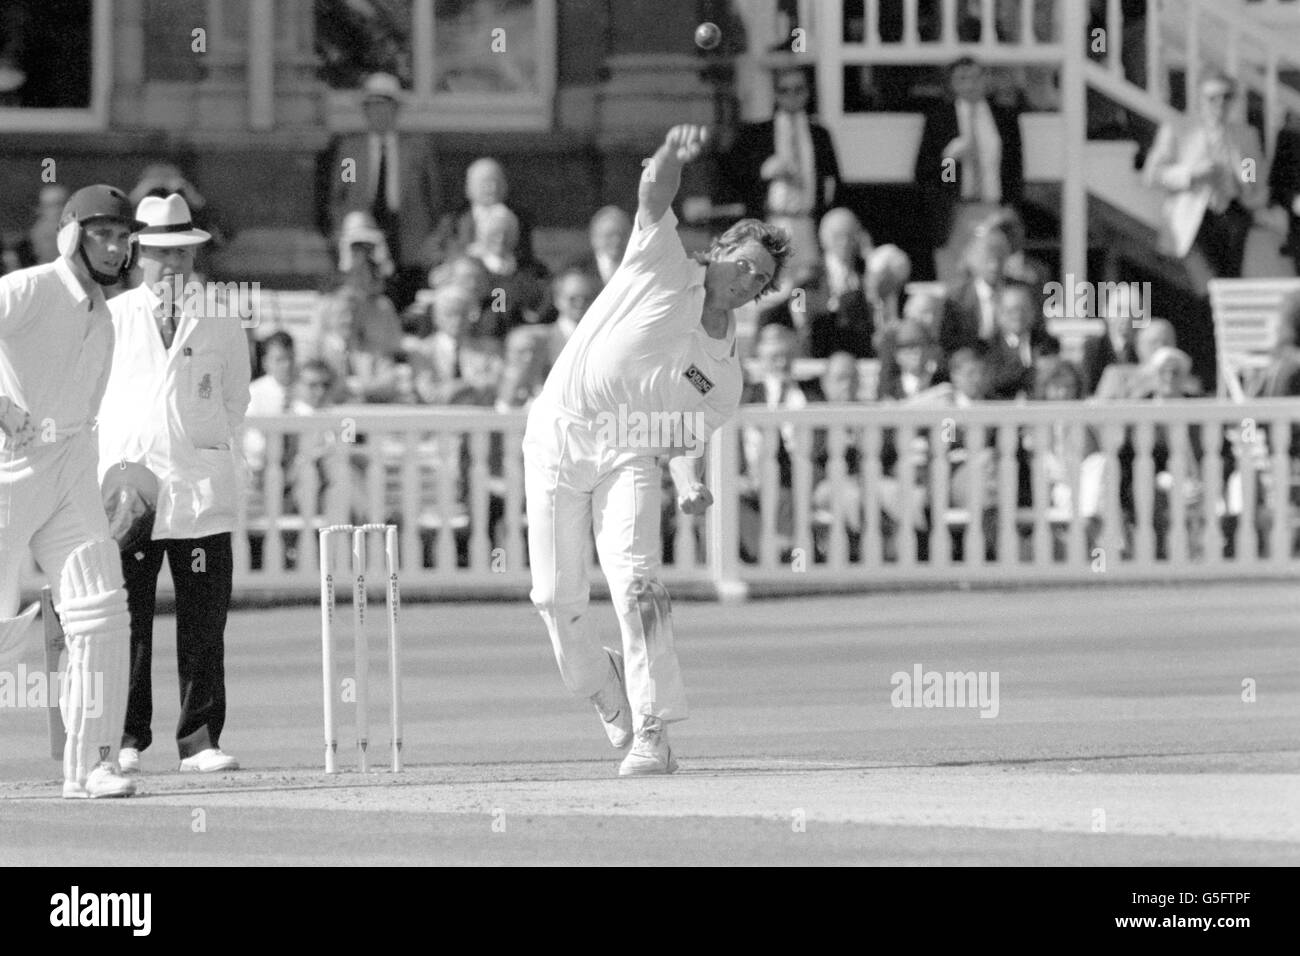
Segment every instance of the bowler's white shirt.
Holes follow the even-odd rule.
[[[108,384],[99,412],[100,475],[123,460],[141,461],[159,477],[160,489],[153,539],[201,537],[233,530],[242,469],[237,439],[249,404],[250,363],[247,342],[239,317],[196,317],[187,311],[181,317],[172,349],[164,350],[154,311],[161,302],[151,288],[142,286],[113,298],[109,304],[117,343]]]
[[[712,339],[702,327],[705,266],[690,259],[676,231],[677,218],[670,208],[657,223],[645,228],[635,221],[623,263],[581,319],[546,380],[539,403],[552,403],[598,426],[604,416],[637,413],[679,414],[691,440],[703,441],[738,409],[742,387],[741,364],[736,354],[734,319],[724,339]],[[668,448],[647,449],[646,454],[663,454]],[[698,429],[694,412],[701,415]]]
[[[0,276],[0,392],[29,412],[39,441],[58,440],[88,430],[95,417],[105,387],[114,350],[113,327],[105,298],[97,287],[89,296],[61,257],[51,262]],[[50,422],[54,434],[45,434]]]

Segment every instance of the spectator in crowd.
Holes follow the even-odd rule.
[[[47,184],[41,189],[36,210],[36,218],[23,238],[14,249],[15,261],[6,264],[6,269],[11,270],[52,262],[58,258],[57,237],[60,216],[68,198],[67,188],[57,184]]]
[[[548,326],[547,353],[547,369],[554,363],[563,347],[576,329],[577,325],[595,298],[597,291],[597,281],[592,274],[576,268],[569,268],[556,277],[552,285],[552,292],[556,316],[555,322]]]
[[[1137,333],[1134,344],[1137,364],[1113,364],[1104,370],[1094,395],[1095,400],[1134,400],[1144,390],[1151,357],[1162,347],[1175,348],[1177,341],[1173,324],[1167,319],[1153,318]]]
[[[296,395],[295,343],[291,335],[282,330],[271,334],[263,343],[263,368],[265,373],[252,381],[249,387],[250,400],[247,414],[252,417],[278,415],[293,412],[311,411]],[[255,481],[259,486],[266,462],[266,437],[258,429],[246,429],[243,443],[245,458]],[[286,461],[288,451],[286,442]]]
[[[917,397],[933,386],[938,368],[938,357],[934,335],[930,327],[912,317],[901,323],[894,334],[886,339],[882,348],[879,394],[881,400],[903,401]]]
[[[886,244],[872,249],[867,261],[866,278],[866,294],[879,327],[889,327],[897,324],[901,318],[900,305],[903,291],[911,275],[911,261],[909,256],[896,245]]]
[[[340,262],[348,267],[339,286],[323,299],[311,358],[321,358],[333,368],[339,380],[344,383],[349,401],[392,402],[396,393],[396,365],[401,358],[402,328],[396,309],[382,290],[382,268],[378,258],[385,238],[377,229],[356,223],[340,240]]]
[[[908,295],[903,304],[901,320],[913,319],[920,322],[930,330],[932,336],[937,338],[946,304],[946,297],[939,291],[925,289]],[[886,329],[880,329],[878,335]]]
[[[722,159],[721,168],[731,192],[745,207],[744,216],[766,220],[789,231],[794,259],[788,264],[789,274],[796,275],[816,265],[817,224],[832,204],[840,184],[839,166],[830,132],[810,119],[807,110],[811,92],[810,73],[801,68],[786,68],[774,73],[776,109],[772,120],[742,125],[729,152]]]
[[[1136,330],[1133,321],[1133,311],[1128,300],[1128,286],[1120,284],[1120,294],[1113,299],[1108,298],[1105,312],[1106,332],[1089,338],[1083,343],[1082,370],[1086,393],[1091,395],[1096,392],[1106,369],[1113,364],[1134,365],[1138,363]]]
[[[1011,281],[1004,284],[999,292],[997,308],[998,334],[984,345],[988,396],[991,400],[1010,400],[1034,394],[1035,365],[1044,354],[1059,354],[1059,344],[1048,333],[1035,331],[1035,320],[1041,313],[1041,298],[1037,289],[1019,281]]]
[[[797,335],[789,326],[773,322],[761,330],[756,347],[757,379],[746,383],[742,391],[741,404],[763,405],[769,409],[797,409],[807,406],[810,393],[820,389],[816,380],[798,381],[793,376],[793,365],[798,349]],[[761,551],[761,480],[768,451],[762,429],[750,427],[742,432],[741,510],[739,532],[741,555],[748,561],[757,561]],[[786,425],[779,429],[776,448],[771,451],[777,463],[779,487],[775,524],[779,554],[789,549],[793,531],[793,506],[791,494],[793,472],[791,455],[797,438],[794,426]]]
[[[1002,206],[1018,203],[1023,191],[1023,163],[1018,116],[1015,111],[989,100],[986,70],[972,58],[962,57],[949,67],[950,99],[927,115],[917,158],[915,180],[920,193],[922,212],[928,223],[937,279],[951,286],[957,283],[960,260],[978,224]]]
[[[1240,277],[1253,210],[1262,209],[1268,201],[1266,158],[1257,132],[1250,125],[1230,119],[1238,83],[1220,71],[1211,70],[1200,80],[1198,101],[1189,119],[1161,126],[1144,168],[1144,181],[1167,194],[1161,233],[1162,250],[1184,261],[1194,285],[1201,293],[1200,307],[1179,316],[1178,338],[1192,359],[1194,371],[1207,386],[1212,386],[1216,375],[1212,312],[1206,290],[1209,279]]]
[[[472,294],[459,284],[446,283],[434,290],[432,305],[434,332],[423,339],[405,339],[405,348],[414,371],[414,387],[421,400],[428,404],[448,404],[463,382],[461,359],[462,346],[471,335],[479,313],[479,307]]]
[[[503,363],[503,347],[500,339],[486,336],[467,337],[462,343],[460,350],[460,376],[448,391],[445,402],[449,405],[465,405],[492,408],[496,403],[500,391]]]
[[[997,332],[997,303],[999,292],[1005,280],[1005,266],[1011,253],[1009,242],[1001,232],[990,231],[974,236],[966,252],[966,278],[946,300],[938,332],[940,348],[946,358],[960,348],[974,348],[994,338]]]
[[[1025,252],[1027,237],[1024,220],[1014,208],[1002,207],[991,214],[975,227],[977,233],[993,231],[1001,233],[1007,240],[1010,252],[1004,267],[1004,273],[1009,277],[1019,279],[1040,288],[1051,278],[1047,266],[1039,260],[1028,256]]]
[[[597,291],[603,288],[620,265],[631,233],[632,220],[624,210],[614,205],[608,205],[601,208],[591,219],[589,228],[590,252],[571,263],[567,271],[577,270],[597,278]]]
[[[1295,275],[1300,276],[1300,120],[1294,117],[1278,131],[1268,183],[1270,194],[1270,202],[1285,211],[1289,227],[1287,237],[1287,250],[1294,260]]]
[[[515,214],[502,203],[487,210],[477,228],[477,238],[470,244],[467,253],[481,262],[487,271],[491,302],[488,313],[483,314],[481,332],[501,338],[512,329],[521,325],[540,323],[545,304],[547,271],[539,262],[521,258],[519,246],[519,221]],[[491,323],[489,315],[497,321]]]
[[[521,326],[511,331],[506,337],[504,351],[505,355],[498,400],[505,398],[512,407],[528,407],[541,391],[551,365],[550,353],[551,335],[549,328],[530,326]],[[510,386],[507,392],[507,378]]]
[[[1179,349],[1169,346],[1162,346],[1156,350],[1144,366],[1143,382],[1134,397],[1138,399],[1163,399],[1184,398],[1197,394],[1197,389],[1192,380],[1192,370],[1190,357]]]
[[[378,226],[397,269],[386,290],[401,309],[406,308],[432,262],[421,259],[422,243],[431,230],[441,201],[438,172],[428,135],[398,131],[398,121],[404,97],[398,78],[386,73],[373,73],[364,81],[362,107],[368,129],[363,132],[336,137],[322,157],[321,226],[325,235],[339,234],[346,213],[359,210],[369,212]],[[349,163],[349,175],[344,175],[344,163]]]
[[[1300,292],[1293,292],[1284,299],[1274,319],[1274,344],[1268,365],[1256,376],[1246,381],[1246,392],[1252,397],[1287,397],[1300,396]]]
[[[435,265],[464,253],[482,239],[483,230],[498,206],[505,205],[515,217],[516,229],[515,255],[521,263],[531,264],[534,260],[530,221],[517,207],[507,205],[508,181],[503,167],[495,158],[481,157],[470,164],[466,171],[465,204],[455,211],[446,213],[424,243],[425,258]]]
[[[857,357],[874,357],[873,337],[875,326],[867,298],[865,249],[870,249],[870,237],[850,210],[840,207],[829,211],[821,218],[819,237],[822,254],[820,265],[805,288],[802,305],[809,312],[806,331],[808,356],[824,358],[836,352],[845,351]],[[798,305],[787,305],[797,327]]]
[[[837,517],[842,520],[848,539],[848,560],[860,560],[861,539],[864,517],[861,481],[861,454],[853,430],[842,430],[843,453],[840,463],[845,480],[834,481],[833,472],[840,469],[832,467],[830,428],[814,429],[812,444],[813,483],[812,508],[823,516],[814,527],[814,544],[818,560],[825,560],[829,549],[830,523]],[[842,351],[829,356],[817,390],[808,389],[810,401],[844,404],[857,403],[861,387],[856,356]]]

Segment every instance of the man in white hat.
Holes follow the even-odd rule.
[[[100,473],[117,509],[132,515],[148,510],[144,492],[133,502],[131,483],[113,482],[113,471],[140,464],[158,478],[152,534],[121,555],[131,615],[131,681],[119,763],[125,773],[139,771],[140,753],[152,743],[151,654],[157,578],[165,556],[176,588],[177,652],[182,704],[176,736],[182,771],[207,772],[236,769],[237,761],[219,748],[225,719],[224,632],[232,586],[232,543],[238,487],[237,436],[249,403],[250,367],[246,340],[238,315],[201,315],[209,297],[190,284],[196,248],[211,237],[193,225],[187,202],[178,194],[142,199],[135,214],[145,225],[138,238],[143,284],[109,303],[117,344],[108,385],[99,413]],[[118,514],[116,526],[136,525]]]
[[[95,481],[96,450],[92,429],[114,350],[113,331],[103,290],[131,270],[132,233],[141,228],[123,191],[99,184],[76,191],[63,208],[58,234],[59,256],[54,262],[16,271],[0,278],[0,671],[10,671],[28,652],[35,604],[19,615],[20,578],[31,553],[51,588],[67,640],[68,660],[59,699],[66,728],[63,796],[76,798],[123,797],[135,792],[133,782],[121,774],[117,760],[126,696],[128,644],[127,604],[117,545],[113,542]]]
[[[384,235],[397,272],[388,288],[399,311],[409,304],[430,266],[419,259],[420,247],[432,231],[440,204],[437,170],[428,135],[398,132],[397,121],[404,97],[399,81],[389,73],[370,74],[363,85],[361,106],[367,127],[364,131],[342,135],[330,145],[323,172],[328,182],[328,233],[338,237],[345,216],[352,211],[368,211]]]

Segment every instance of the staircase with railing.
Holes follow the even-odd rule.
[[[862,183],[910,183],[924,119],[920,114],[853,112],[846,108],[846,79],[857,69],[904,65],[943,65],[965,54],[1028,77],[1059,76],[1059,109],[1022,114],[1027,194],[1059,214],[1062,274],[1088,275],[1088,249],[1149,251],[1160,216],[1161,196],[1142,183],[1137,161],[1156,125],[1183,117],[1202,69],[1215,65],[1238,78],[1244,93],[1237,105],[1258,128],[1269,154],[1288,115],[1300,118],[1300,3],[1293,0],[1108,0],[1090,5],[1083,0],[833,0],[815,5],[821,119],[836,137],[846,181]],[[1108,108],[1125,121],[1118,136],[1090,138],[1090,112]],[[1171,276],[1181,272],[1168,262],[1161,264]]]

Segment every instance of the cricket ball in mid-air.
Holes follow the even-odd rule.
[[[696,45],[703,50],[711,50],[717,47],[721,40],[721,30],[714,22],[702,22],[697,28],[694,37]]]

